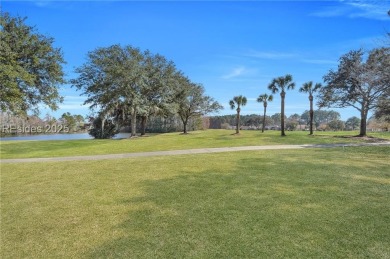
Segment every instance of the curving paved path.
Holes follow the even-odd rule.
[[[83,156],[56,157],[42,158],[31,158],[9,159],[4,159],[0,160],[0,164],[7,163],[18,163],[41,162],[77,161],[94,160],[117,159],[139,157],[162,156],[182,155],[189,154],[219,153],[224,152],[248,151],[255,150],[272,150],[293,149],[316,148],[354,147],[359,146],[390,146],[390,142],[381,142],[379,143],[370,143],[348,144],[321,144],[291,145],[280,145],[258,146],[227,147],[217,148],[208,148],[194,149],[182,150],[162,151],[144,152],[136,153],[114,154]]]

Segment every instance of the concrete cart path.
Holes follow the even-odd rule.
[[[17,163],[40,162],[48,162],[71,161],[101,160],[108,159],[115,159],[130,158],[139,157],[162,156],[182,155],[191,154],[219,153],[224,152],[248,151],[257,150],[278,150],[293,149],[316,148],[354,147],[361,146],[390,146],[390,142],[380,142],[378,143],[369,143],[347,144],[316,144],[294,145],[278,145],[256,146],[227,147],[217,148],[203,148],[197,149],[179,150],[163,151],[143,152],[135,153],[113,154],[82,156],[55,157],[43,158],[31,158],[9,159],[4,159],[0,160],[0,163]]]

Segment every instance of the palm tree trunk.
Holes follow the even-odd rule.
[[[241,109],[237,108],[237,116],[236,121],[237,119],[236,124],[236,134],[239,134],[240,122],[240,110]]]
[[[285,93],[283,90],[280,95],[281,97],[281,136],[287,136],[285,135],[284,120],[284,110],[285,102],[284,104],[285,98]]]
[[[262,129],[262,133],[264,133],[265,126],[265,122],[266,110],[267,107],[264,103],[264,111],[263,120]]]
[[[313,135],[313,121],[314,117],[313,104],[313,96],[311,95],[309,96],[310,106],[310,135]]]

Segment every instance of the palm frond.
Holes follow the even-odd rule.
[[[234,100],[230,100],[229,103],[229,104],[232,110],[233,109],[235,108],[235,104]]]

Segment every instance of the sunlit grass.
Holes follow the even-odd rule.
[[[316,132],[314,136],[309,136],[307,132],[301,131],[287,132],[287,137],[280,137],[280,131],[266,131],[264,134],[259,131],[241,131],[241,135],[235,135],[234,131],[226,130],[209,130],[205,131],[198,131],[185,135],[178,133],[159,134],[132,139],[110,140],[77,140],[55,141],[6,141],[0,142],[1,154],[1,159],[12,158],[45,157],[108,154],[138,152],[168,150],[187,149],[210,147],[221,147],[244,146],[286,144],[319,144],[342,143],[367,142],[371,140],[363,140],[356,138],[352,138],[359,132]],[[372,133],[372,136],[383,138],[390,140],[390,132]]]
[[[245,152],[94,161],[12,164],[1,164],[1,258],[240,258],[390,258],[389,208],[390,192],[390,147],[349,147],[348,148],[291,150]]]

